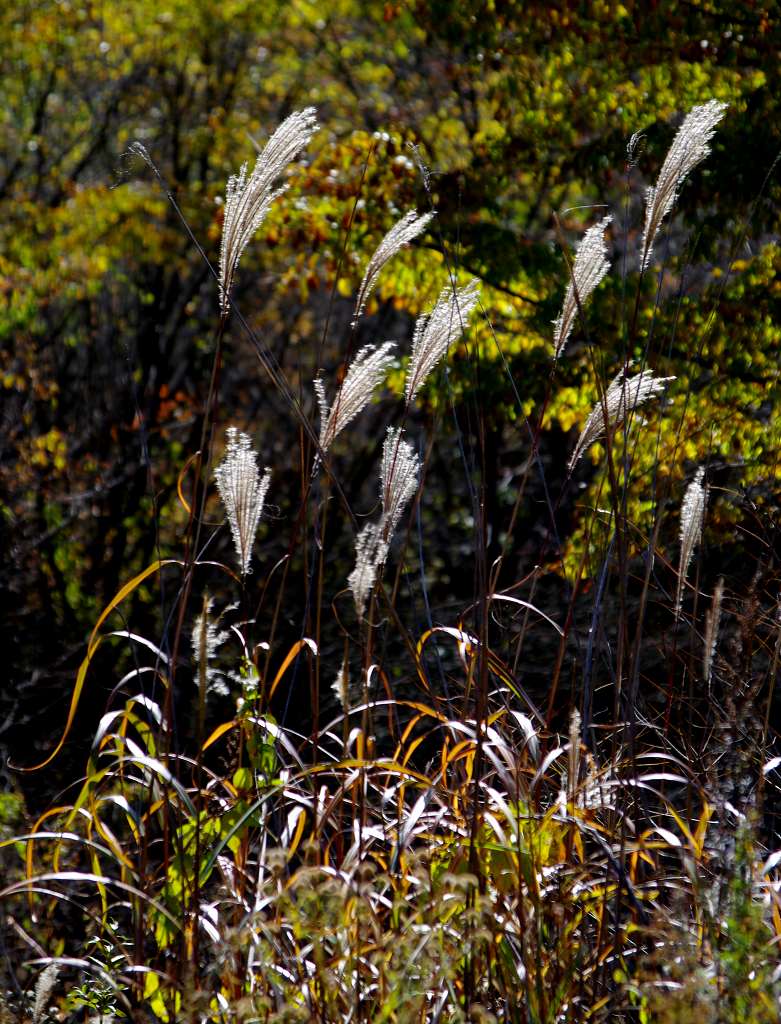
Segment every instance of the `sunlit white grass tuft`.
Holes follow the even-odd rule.
[[[328,450],[336,437],[370,402],[374,391],[384,378],[394,359],[395,343],[387,342],[380,346],[368,345],[359,351],[349,368],[332,406],[328,407],[322,378],[317,378],[314,383],[321,419],[320,447],[324,453]]]
[[[714,590],[711,606],[706,614],[703,650],[703,677],[706,682],[710,682],[712,670],[717,648],[721,618],[723,596],[724,592],[724,578],[720,577]]]
[[[263,508],[272,472],[267,468],[261,478],[257,465],[257,454],[254,450],[249,436],[230,426],[227,431],[227,444],[224,459],[215,471],[215,479],[227,516],[241,573],[245,575],[249,572],[252,551],[258,524]]]
[[[451,344],[464,330],[469,316],[479,300],[479,283],[474,279],[465,286],[460,288],[447,287],[441,294],[432,310],[417,320],[413,336],[412,352],[405,383],[405,397],[408,406],[412,402],[427,378],[439,362],[447,353]]]
[[[381,497],[383,508],[383,524],[384,534],[388,542],[396,529],[405,508],[417,490],[420,467],[420,459],[410,444],[404,440],[400,429],[392,427],[388,429],[383,448],[381,468]]]
[[[385,235],[369,261],[359,291],[353,316],[353,326],[363,311],[370,295],[374,289],[383,267],[407,244],[419,235],[426,228],[434,213],[426,213],[420,216],[414,211],[409,211]]]
[[[661,393],[675,377],[655,377],[650,370],[645,370],[632,377],[628,377],[624,367],[610,384],[604,396],[604,400],[597,403],[592,410],[581,433],[568,466],[570,473],[577,462],[591,445],[605,436],[606,431],[617,427],[640,405]]]
[[[560,315],[554,323],[554,358],[558,359],[562,353],[572,331],[578,311],[582,310],[589,297],[608,272],[610,265],[608,261],[604,235],[612,220],[612,216],[608,216],[586,231],[577,249],[566,294]]]
[[[277,128],[258,157],[252,172],[247,178],[247,163],[243,164],[238,175],[230,176],[226,188],[223,228],[220,255],[220,306],[223,314],[228,310],[234,277],[242,254],[265,218],[274,200],[285,191],[286,186],[272,187],[287,166],[307,144],[318,127],[313,107],[292,114]]]
[[[388,550],[388,543],[383,536],[383,522],[368,522],[358,534],[356,540],[356,560],[355,567],[348,578],[348,587],[352,594],[359,617],[363,618],[369,596],[375,584],[380,567],[384,564]]]
[[[704,468],[700,467],[685,492],[681,508],[680,529],[680,537],[681,545],[675,606],[675,619],[680,617],[684,587],[688,570],[694,550],[700,539],[704,521],[707,493],[703,480],[704,476]]]
[[[711,99],[708,103],[693,108],[683,121],[667,154],[655,186],[649,188],[646,195],[646,212],[641,251],[641,269],[645,270],[650,263],[654,242],[662,221],[668,214],[676,201],[679,188],[688,174],[710,153],[709,143],[715,132],[716,126],[723,117],[727,104]]]

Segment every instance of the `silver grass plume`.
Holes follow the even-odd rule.
[[[314,386],[321,415],[321,429],[319,441],[322,451],[326,452],[342,429],[358,415],[368,404],[376,387],[380,384],[393,360],[394,342],[387,342],[380,346],[368,345],[360,350],[351,364],[333,404],[329,409],[326,399],[324,386],[321,378],[314,380]]]
[[[659,394],[675,377],[654,377],[650,370],[645,370],[630,378],[624,367],[610,384],[604,396],[604,401],[599,401],[592,410],[581,433],[568,466],[569,473],[590,445],[602,438],[608,428],[612,429],[618,426],[640,405]]]
[[[214,669],[210,663],[215,657],[219,648],[229,638],[229,632],[218,628],[220,619],[210,617],[214,601],[209,595],[204,595],[202,609],[194,621],[191,639],[194,659],[198,668],[197,679],[202,704],[208,691],[223,696],[229,695],[229,689],[221,673]]]
[[[710,682],[711,673],[717,645],[720,625],[722,604],[724,588],[724,578],[720,577],[714,590],[711,606],[706,614],[703,656],[703,677],[706,682]]]
[[[558,359],[563,351],[574,325],[578,310],[582,309],[591,294],[603,279],[610,268],[604,236],[613,216],[609,215],[586,231],[577,249],[566,294],[560,315],[554,323],[554,358]]]
[[[704,468],[700,467],[685,492],[681,508],[680,525],[680,541],[681,545],[675,607],[676,622],[680,615],[686,577],[694,550],[700,539],[703,526],[707,495],[706,488],[703,483]]]
[[[402,438],[402,429],[392,427],[388,429],[383,447],[381,466],[381,497],[383,509],[382,524],[385,537],[389,542],[396,529],[405,508],[417,490],[420,467],[420,459],[410,444]]]
[[[574,804],[580,774],[581,752],[581,740],[582,722],[580,714],[577,709],[573,709],[570,719],[568,762],[569,799]]]
[[[356,564],[347,582],[353,597],[359,617],[363,618],[368,598],[376,581],[379,568],[384,564],[388,550],[388,542],[383,535],[383,521],[367,523],[356,537]]]
[[[661,223],[671,210],[677,198],[678,190],[686,177],[710,152],[709,143],[714,134],[716,126],[722,118],[727,104],[711,99],[708,103],[692,108],[680,127],[667,154],[655,186],[650,187],[646,194],[646,211],[641,253],[641,270],[645,270],[650,263],[653,245]]]
[[[40,1024],[44,1017],[50,997],[56,984],[59,972],[57,965],[52,963],[47,966],[40,975],[36,983],[32,1019],[32,1024]]]
[[[433,213],[426,213],[420,216],[414,211],[409,211],[385,235],[369,261],[361,284],[356,302],[353,319],[353,326],[363,311],[367,301],[376,284],[383,267],[406,245],[423,231],[433,217]]]
[[[245,576],[249,571],[252,551],[258,524],[263,508],[272,473],[267,467],[261,478],[257,465],[257,454],[254,450],[249,436],[230,426],[227,430],[227,444],[224,459],[215,471],[215,479],[228,519],[241,573]]]
[[[363,618],[367,600],[376,581],[377,576],[387,557],[391,540],[405,507],[417,490],[420,461],[412,446],[402,438],[401,428],[388,428],[383,448],[380,477],[381,481],[380,492],[383,512],[378,522],[367,523],[356,538],[356,563],[353,571],[348,578],[348,588],[352,592],[359,618]]]
[[[446,354],[453,341],[462,333],[469,315],[479,300],[479,283],[474,279],[461,289],[448,287],[442,291],[432,311],[418,318],[413,335],[412,353],[405,382],[405,396],[407,404],[411,403],[429,375],[438,363]]]
[[[265,218],[273,201],[286,190],[284,185],[274,189],[273,185],[287,166],[307,143],[318,128],[314,108],[310,107],[291,115],[277,128],[258,157],[252,172],[247,178],[247,163],[243,164],[238,175],[230,176],[226,188],[223,228],[220,255],[220,304],[223,314],[228,310],[233,281],[242,253]]]
[[[335,679],[331,687],[332,691],[338,700],[345,714],[349,713],[350,697],[349,677],[344,664],[339,670]]]

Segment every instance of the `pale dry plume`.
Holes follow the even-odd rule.
[[[418,216],[417,211],[409,211],[385,235],[369,261],[360,287],[353,315],[354,326],[363,311],[370,295],[374,289],[382,269],[403,247],[419,235],[426,228],[434,213],[428,213]]]
[[[680,616],[685,583],[688,570],[694,550],[699,542],[702,532],[707,496],[707,491],[703,482],[704,468],[700,467],[685,492],[681,508],[680,527],[680,539],[681,545],[675,606],[675,619]]]
[[[558,359],[564,349],[573,328],[578,311],[582,309],[589,297],[606,275],[610,267],[605,242],[605,233],[612,220],[612,216],[607,216],[586,231],[577,249],[566,294],[560,315],[554,323],[554,358]]]
[[[49,964],[40,975],[36,984],[34,996],[34,1003],[32,1017],[32,1024],[40,1024],[48,1014],[48,1005],[53,991],[57,983],[59,970],[57,964]]]
[[[348,671],[345,663],[340,668],[331,687],[332,691],[342,707],[345,714],[349,713],[350,697],[350,687]]]
[[[229,695],[229,689],[222,673],[216,670],[211,664],[219,649],[229,637],[229,631],[219,629],[219,617],[212,618],[213,599],[209,595],[204,595],[201,613],[196,616],[193,626],[191,638],[193,657],[198,670],[196,680],[203,692],[204,700],[207,690],[222,696]]]
[[[649,265],[652,255],[653,245],[661,223],[668,214],[676,201],[679,188],[688,174],[710,153],[709,143],[714,134],[716,126],[723,117],[727,104],[711,99],[708,103],[693,108],[683,121],[667,154],[655,186],[650,187],[646,194],[646,211],[641,253],[641,269],[645,270]]]
[[[347,581],[348,587],[352,594],[359,617],[363,618],[367,601],[376,581],[379,569],[385,562],[389,545],[383,534],[383,523],[381,519],[380,522],[368,522],[358,534],[356,540],[356,564]]]
[[[321,416],[320,447],[323,453],[327,451],[336,437],[370,402],[373,392],[383,379],[394,358],[395,343],[387,342],[380,346],[367,345],[359,351],[349,368],[332,406],[329,408],[326,398],[324,385],[320,377],[313,382]]]
[[[247,178],[247,163],[243,164],[238,175],[230,176],[226,188],[223,228],[220,255],[220,303],[223,314],[228,310],[234,277],[242,254],[265,218],[274,200],[285,191],[286,186],[272,187],[287,166],[307,144],[318,127],[313,107],[292,114],[277,128],[258,157],[252,172]]]
[[[713,663],[715,657],[720,626],[722,605],[724,589],[724,578],[720,577],[714,590],[711,606],[706,613],[703,652],[703,676],[706,682],[710,682]]]
[[[381,497],[383,509],[382,520],[385,535],[389,540],[395,531],[405,508],[417,490],[420,467],[420,460],[413,448],[402,436],[402,429],[390,427],[387,432],[383,448],[381,467]]]
[[[448,351],[451,344],[463,331],[469,316],[479,300],[479,283],[474,279],[462,288],[447,287],[440,295],[433,309],[419,318],[416,324],[413,336],[412,352],[405,383],[405,397],[408,405],[412,402],[429,375]]]
[[[384,442],[380,473],[381,481],[380,492],[382,504],[382,513],[378,522],[367,523],[356,538],[356,563],[353,571],[348,578],[348,586],[353,596],[359,617],[363,617],[368,598],[387,557],[392,538],[405,508],[417,490],[420,467],[420,460],[411,445],[403,439],[401,428],[389,428]]]
[[[615,429],[640,405],[662,392],[675,377],[655,377],[650,370],[644,370],[632,377],[627,376],[626,366],[613,380],[605,393],[603,401],[599,401],[592,410],[581,433],[568,466],[569,473],[590,445],[604,437],[607,429]]]
[[[241,573],[245,575],[249,572],[252,550],[259,520],[261,515],[272,472],[267,467],[262,477],[257,466],[257,454],[254,450],[249,436],[230,426],[227,431],[227,444],[223,461],[215,470],[216,484],[226,511]]]

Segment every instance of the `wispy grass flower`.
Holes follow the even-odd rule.
[[[684,588],[688,570],[694,550],[699,542],[702,532],[707,496],[706,488],[703,482],[704,468],[700,467],[685,492],[681,508],[680,529],[680,541],[681,545],[675,607],[675,619],[680,617]]]
[[[40,975],[36,983],[32,1016],[32,1024],[40,1024],[47,1013],[49,1001],[57,982],[59,970],[56,964],[49,964]]]
[[[222,696],[228,696],[229,690],[222,673],[216,670],[211,663],[216,656],[218,650],[228,638],[230,632],[219,629],[219,618],[212,618],[213,599],[204,594],[202,609],[194,621],[191,639],[194,659],[198,669],[197,679],[202,701],[205,701],[207,690]]]
[[[353,571],[348,578],[348,587],[352,593],[359,617],[363,618],[367,601],[379,573],[386,560],[392,538],[405,508],[417,490],[420,467],[420,461],[412,446],[402,438],[401,428],[389,428],[384,442],[381,466],[381,488],[382,514],[377,522],[367,523],[356,538],[356,563]]]
[[[402,431],[398,428],[388,428],[383,448],[381,467],[381,497],[383,509],[382,522],[385,536],[389,541],[396,529],[405,508],[417,490],[420,467],[420,459],[410,444],[402,438]]]
[[[331,687],[332,691],[342,707],[345,714],[349,714],[350,700],[350,694],[349,677],[346,665],[343,665],[339,670]]]
[[[272,187],[282,172],[308,142],[318,127],[314,108],[310,107],[289,116],[275,131],[258,157],[252,172],[247,178],[247,163],[243,164],[238,175],[231,176],[227,183],[224,210],[224,218],[220,257],[220,303],[223,314],[228,309],[233,282],[242,253],[265,218],[274,200],[285,191],[286,186]]]
[[[227,431],[227,444],[224,459],[215,471],[215,479],[228,519],[236,553],[242,575],[246,575],[249,571],[252,551],[258,524],[263,508],[272,473],[267,467],[262,477],[257,466],[257,454],[254,450],[249,436],[230,426]]]
[[[628,377],[624,367],[610,384],[604,396],[604,401],[598,402],[592,410],[581,433],[568,466],[569,473],[590,445],[602,438],[608,429],[615,429],[640,405],[662,392],[675,377],[655,377],[650,370],[645,370],[632,377]]]
[[[352,594],[359,617],[363,618],[368,598],[376,581],[379,569],[384,564],[388,550],[388,542],[383,535],[383,520],[377,522],[368,522],[356,537],[356,560],[355,567],[348,578],[348,587]]]
[[[324,453],[328,450],[336,437],[370,402],[372,394],[383,379],[393,361],[394,342],[387,342],[380,346],[368,345],[359,351],[350,366],[332,406],[328,407],[322,378],[317,378],[314,383],[321,418],[320,447]]]
[[[679,129],[667,154],[655,186],[649,188],[646,195],[646,211],[641,253],[641,270],[647,269],[651,259],[653,245],[661,223],[671,210],[677,198],[679,188],[688,174],[710,153],[709,143],[714,134],[716,126],[723,117],[727,104],[712,99],[706,104],[694,107],[685,118]]]
[[[568,340],[574,325],[578,310],[582,309],[591,294],[607,274],[610,265],[608,261],[604,235],[612,220],[612,216],[608,216],[586,231],[577,249],[566,294],[560,315],[554,323],[554,358],[558,360]]]
[[[433,213],[426,213],[420,216],[414,211],[410,211],[393,226],[384,237],[375,251],[368,264],[361,284],[356,302],[353,319],[353,325],[357,322],[376,283],[383,268],[403,247],[415,238],[423,231],[433,217]]]
[[[710,682],[712,668],[717,646],[720,626],[722,605],[724,589],[724,578],[720,577],[714,590],[711,606],[706,613],[703,652],[703,677],[706,682]]]
[[[463,331],[469,316],[479,300],[478,280],[474,279],[461,289],[449,287],[443,290],[434,307],[430,312],[419,317],[414,330],[412,352],[405,383],[405,397],[408,405],[412,402],[427,378],[439,362],[447,353],[451,344]]]

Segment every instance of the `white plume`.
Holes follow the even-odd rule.
[[[247,179],[247,163],[243,164],[238,175],[231,176],[227,182],[220,256],[220,303],[223,314],[228,310],[233,281],[242,253],[265,218],[272,203],[285,189],[286,185],[274,189],[273,185],[287,166],[307,143],[318,128],[314,108],[310,107],[289,116],[275,131],[258,157],[251,175]]]
[[[590,295],[604,278],[609,269],[604,235],[612,220],[612,216],[608,216],[587,230],[578,246],[565,298],[560,315],[554,323],[554,358],[558,359],[563,351],[574,325],[578,310],[583,308]]]
[[[685,118],[679,129],[667,154],[655,186],[649,188],[646,195],[646,211],[641,253],[641,269],[645,270],[651,261],[653,245],[661,223],[671,210],[677,198],[678,190],[686,177],[710,152],[709,143],[714,134],[716,126],[723,117],[727,104],[711,99],[707,104],[694,107]]]

